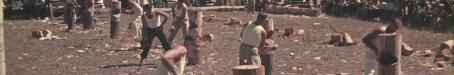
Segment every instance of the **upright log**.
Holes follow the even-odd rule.
[[[110,26],[111,24],[110,29],[110,37],[113,38],[113,39],[118,37],[118,33],[120,29],[119,28],[120,21],[121,11],[121,2],[122,1],[114,0],[111,3],[111,15]]]
[[[394,33],[392,34],[380,34],[379,37],[380,42],[379,45],[379,55],[378,60],[379,64],[378,71],[378,75],[400,75],[401,71],[400,60],[401,62],[401,51],[402,47],[401,43],[402,35],[400,34]]]
[[[241,66],[237,66],[233,67],[233,75],[263,75],[265,74],[264,69],[264,67],[260,65],[239,65]]]
[[[0,1],[0,75],[6,75],[6,66],[5,55],[4,40],[4,31],[3,16],[4,18],[3,14],[4,16],[3,9],[4,5],[3,1]]]
[[[96,1],[92,0],[81,0],[84,1],[82,6],[83,8],[83,13],[82,17],[85,17],[83,18],[84,20],[83,25],[83,29],[88,30],[88,29],[92,29],[94,26],[94,10],[95,12],[94,3]]]
[[[199,10],[190,9],[188,13],[189,15],[188,14],[190,25],[188,32],[188,36],[198,39],[193,42],[191,42],[199,45],[201,44],[202,31],[203,19],[203,12]],[[188,64],[192,65],[196,65],[199,64],[200,60],[200,56],[199,54],[201,50],[201,46],[197,47],[193,55],[193,56],[188,57],[189,61],[188,60]]]

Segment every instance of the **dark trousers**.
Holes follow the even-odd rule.
[[[68,31],[73,30],[75,19],[75,10],[73,6],[73,4],[67,4],[65,11],[64,19],[67,25],[68,25],[67,29]]]
[[[145,24],[142,30],[143,33],[142,34],[141,46],[143,50],[140,56],[141,56],[142,59],[147,58],[147,56],[151,47],[153,39],[157,36],[160,41],[165,51],[166,51],[172,48],[171,44],[168,41],[163,31],[163,28],[150,28],[146,27],[146,26]]]
[[[272,54],[260,54],[260,56],[261,62],[265,69],[265,75],[272,75]]]

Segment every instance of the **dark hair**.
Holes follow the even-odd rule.
[[[147,9],[153,8],[153,5],[151,4],[148,4],[144,5],[144,8],[142,8],[146,10]]]
[[[196,40],[192,37],[189,36],[185,37],[184,41],[191,41]]]
[[[267,20],[265,19],[269,16],[265,13],[263,12],[260,12],[257,16],[257,20]]]

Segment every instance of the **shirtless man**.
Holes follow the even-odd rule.
[[[249,22],[242,30],[241,35],[240,33],[241,42],[239,54],[239,57],[240,65],[250,65],[254,64],[261,65],[261,60],[259,54],[259,50],[262,50],[264,46],[265,42],[266,36],[267,35],[265,29],[261,26],[264,24],[267,17],[268,16],[264,13],[259,13],[258,17],[257,15],[257,20],[254,22]]]
[[[173,14],[174,18],[174,22],[171,24],[174,25],[174,29],[171,33],[169,37],[169,42],[173,42],[174,38],[175,40],[176,35],[180,29],[181,28],[183,33],[183,37],[186,37],[187,35],[188,30],[189,28],[188,11],[188,7],[186,3],[185,4],[184,0],[178,0],[172,10],[174,15]]]
[[[160,40],[163,47],[165,51],[169,50],[172,46],[171,45],[168,41],[163,31],[164,27],[164,25],[170,17],[169,15],[164,12],[155,10],[153,9],[153,5],[149,4],[148,4],[146,5],[145,6],[145,11],[146,11],[144,15],[142,15],[142,22],[144,26],[143,26],[142,30],[144,33],[142,34],[142,38],[141,43],[140,41],[143,51],[140,56],[141,56],[140,64],[142,64],[143,60],[148,57],[147,56],[151,47],[152,42],[155,37],[158,37],[159,41]],[[163,21],[161,23],[161,19],[162,17]]]
[[[454,59],[453,53],[454,41],[454,40],[447,40],[449,41],[444,41],[440,46],[435,52],[435,61],[434,61],[437,65],[439,67],[446,68],[444,67],[452,66],[452,63]]]
[[[378,62],[377,61],[379,50],[375,42],[377,42],[377,40],[379,36],[379,34],[382,34],[393,33],[397,32],[399,28],[400,28],[402,23],[401,23],[400,19],[395,19],[393,23],[390,23],[392,24],[386,27],[384,25],[382,28],[378,29],[376,29],[372,32],[366,35],[362,40],[363,42],[370,50],[366,50],[365,53],[366,54],[364,59],[365,63],[364,68],[365,72],[365,75],[374,75],[375,70],[374,69],[376,65],[373,64]]]
[[[158,68],[154,73],[153,75],[172,75],[170,74],[177,75],[184,75],[184,70],[186,57],[192,56],[193,53],[195,49],[201,45],[199,44],[192,43],[190,42],[197,40],[194,38],[190,37],[186,37],[183,46],[177,46],[169,50],[162,55],[160,59],[160,62],[158,62]],[[187,59],[190,60],[192,59]]]

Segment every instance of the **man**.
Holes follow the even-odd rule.
[[[395,19],[393,23],[387,27],[383,27],[379,29],[375,29],[374,31],[366,35],[362,40],[363,42],[370,50],[366,50],[365,52],[365,56],[364,61],[365,61],[364,70],[365,75],[374,75],[376,70],[373,68],[377,67],[377,61],[379,50],[377,46],[376,42],[378,42],[379,33],[380,34],[394,33],[397,32],[400,27],[401,27],[401,23],[400,19]]]
[[[187,35],[188,30],[189,28],[188,11],[188,7],[184,1],[185,0],[178,0],[175,5],[176,6],[172,7],[173,11],[174,21],[172,24],[174,25],[174,28],[169,37],[169,42],[173,42],[174,38],[175,40],[176,35],[180,29],[181,28],[183,33],[183,37],[186,37]]]
[[[266,17],[267,19],[267,15],[263,13],[259,13],[255,22],[249,22],[242,30],[241,35],[240,33],[241,42],[239,54],[240,65],[249,65],[254,64],[261,65],[261,61],[259,55],[259,51],[257,50],[262,50],[265,42],[266,37],[266,33],[265,29],[260,25],[263,25],[265,22]]]
[[[163,47],[165,51],[169,50],[171,48],[171,44],[168,41],[163,31],[164,27],[164,25],[167,21],[170,16],[164,12],[155,10],[153,9],[153,5],[149,4],[148,3],[145,7],[145,13],[142,17],[142,22],[143,26],[142,31],[144,32],[142,35],[141,45],[143,50],[143,51],[140,56],[141,56],[140,64],[142,64],[143,60],[147,57],[149,50],[151,47],[153,39],[156,37],[160,40]],[[161,23],[161,16],[163,20]]]
[[[191,57],[195,49],[196,48],[200,46],[199,44],[191,43],[190,42],[195,40],[194,38],[190,37],[186,37],[183,46],[177,46],[164,53],[161,57],[160,60],[157,65],[158,65],[157,70],[155,71],[153,75],[172,75],[170,74],[177,75],[184,75],[184,70],[186,57]],[[191,59],[188,59],[188,61],[191,61]]]
[[[76,16],[75,11],[76,13],[75,6],[76,8],[78,4],[77,4],[76,0],[65,0],[66,6],[65,10],[65,14],[64,19],[67,25],[68,25],[67,28],[67,32],[73,32],[73,30],[75,22]]]
[[[261,25],[264,27],[264,28],[267,34],[266,34],[267,36],[265,38],[266,40],[264,44],[265,44],[263,50],[260,50],[259,53],[260,58],[262,66],[263,65],[265,69],[265,75],[271,75],[272,73],[272,56],[274,53],[272,51],[276,50],[277,46],[273,39],[271,38],[273,34],[274,26],[272,25],[274,25],[272,21],[274,20],[271,19],[267,19],[269,20],[266,20],[264,24]],[[272,22],[269,22],[270,21]]]
[[[453,52],[454,40],[450,40],[443,42],[440,46],[440,47],[436,49],[435,54],[435,61],[434,61],[437,65],[439,67],[446,68],[444,67],[452,66],[453,58],[454,60]]]
[[[141,33],[141,31],[140,30],[142,25],[136,23],[140,23],[140,20],[142,19],[140,19],[143,14],[143,12],[144,12],[142,7],[137,3],[137,1],[132,0],[128,0],[128,2],[129,4],[127,5],[131,6],[133,11],[134,11],[133,20],[129,23],[128,28],[129,29],[134,29],[136,34],[134,37],[135,38],[137,38]]]

